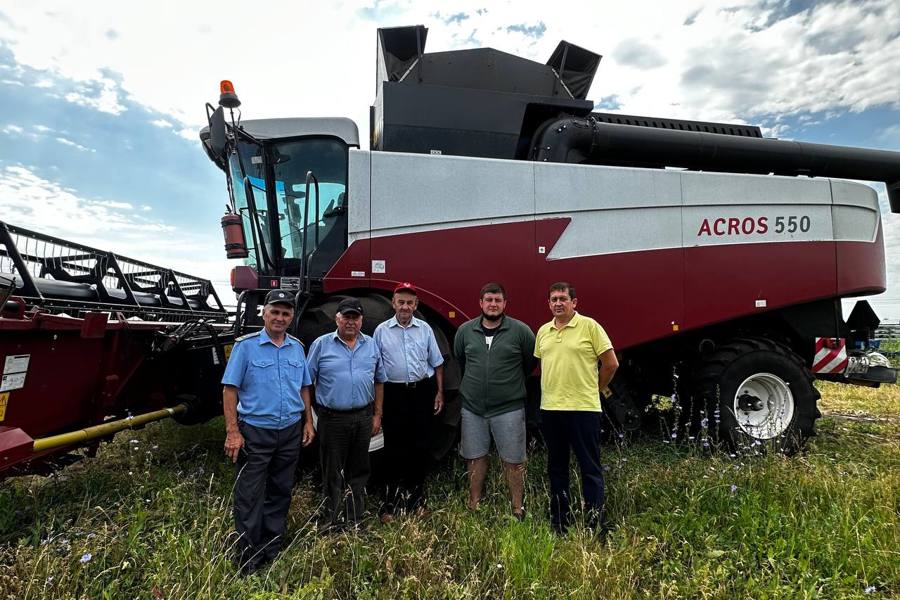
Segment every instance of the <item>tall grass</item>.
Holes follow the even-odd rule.
[[[465,509],[465,473],[454,461],[434,475],[429,484],[431,515],[401,518],[386,527],[372,521],[357,531],[325,536],[316,531],[313,519],[321,498],[310,475],[298,484],[289,517],[289,546],[274,564],[248,579],[238,578],[229,560],[235,540],[231,514],[232,466],[222,458],[222,421],[187,429],[168,422],[120,435],[96,456],[47,478],[21,477],[0,486],[0,598],[430,598],[867,598],[900,596],[900,393],[892,386],[870,391],[824,384],[820,433],[800,457],[702,455],[692,447],[652,440],[604,448],[610,516],[618,527],[604,541],[579,525],[560,539],[548,528],[545,464],[542,452],[532,454],[527,480],[527,516],[523,523],[512,518],[498,466],[493,464],[484,504],[474,513]]]

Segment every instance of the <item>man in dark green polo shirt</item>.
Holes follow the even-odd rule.
[[[488,283],[480,291],[481,316],[463,324],[456,333],[454,351],[463,372],[460,393],[463,403],[460,454],[466,459],[470,485],[468,507],[473,510],[479,505],[488,468],[488,454],[492,437],[503,463],[510,492],[514,515],[521,520],[524,514],[524,467],[526,456],[525,407],[526,391],[525,382],[535,365],[533,354],[535,337],[527,325],[504,314],[507,302],[504,288],[496,283]]]

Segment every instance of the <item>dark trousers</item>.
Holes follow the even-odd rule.
[[[542,430],[547,449],[550,486],[550,501],[551,525],[558,530],[564,530],[571,522],[569,492],[570,485],[569,466],[570,449],[575,455],[580,469],[586,521],[588,527],[603,526],[603,509],[605,500],[603,470],[600,461],[600,413],[581,411],[557,411],[541,410]]]
[[[413,385],[385,383],[382,426],[384,435],[385,451],[388,467],[385,503],[382,509],[383,513],[391,513],[397,510],[414,510],[424,504],[424,481],[430,461],[430,432],[437,386],[436,379],[432,376]]]
[[[318,406],[318,431],[323,480],[326,498],[325,519],[334,525],[344,520],[348,523],[355,523],[361,519],[365,510],[365,487],[370,474],[369,445],[372,433],[373,415],[373,405],[358,410],[342,412]]]
[[[237,456],[234,492],[234,507],[235,529],[240,536],[237,546],[237,559],[240,565],[254,566],[274,558],[282,548],[286,522],[302,437],[302,426],[300,422],[294,425],[280,430],[260,428],[241,422],[239,428],[245,444]]]

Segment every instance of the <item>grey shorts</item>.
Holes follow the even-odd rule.
[[[487,418],[475,414],[462,408],[460,453],[463,458],[469,460],[485,456],[489,453],[492,436],[502,461],[511,464],[520,464],[526,461],[526,433],[525,412],[524,408]]]

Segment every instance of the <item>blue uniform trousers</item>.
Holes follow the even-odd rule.
[[[237,559],[240,566],[251,570],[262,563],[274,559],[282,547],[286,522],[302,439],[302,426],[300,422],[281,430],[260,428],[244,423],[239,423],[239,428],[244,440],[244,447],[239,452],[236,464],[237,475],[234,488],[234,506],[235,528],[240,537],[237,546]]]

